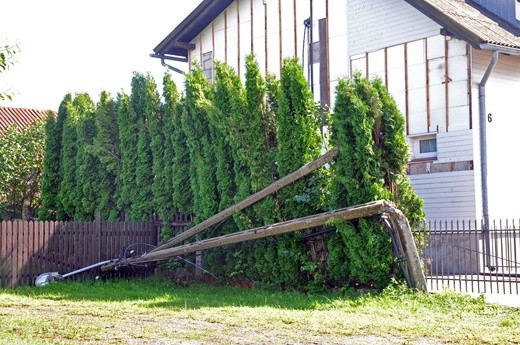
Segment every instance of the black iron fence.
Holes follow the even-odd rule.
[[[472,293],[491,293],[520,294],[520,222],[507,221],[493,221],[488,224],[476,221],[438,221],[426,223],[416,228],[414,232],[419,246],[423,248],[421,253],[427,274],[428,290],[433,291],[439,291],[447,288],[456,291]]]

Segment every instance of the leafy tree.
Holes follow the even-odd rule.
[[[11,45],[13,44],[6,43],[6,44],[0,46],[0,73],[1,73],[7,70],[15,63],[16,55],[19,51],[19,47],[18,44]],[[12,93],[8,90],[2,90],[0,93],[0,100],[12,100]]]
[[[43,122],[36,122],[27,128],[22,128],[12,127],[6,130],[0,137],[0,219],[11,219],[32,218],[36,216],[40,203],[40,186],[43,167],[43,156],[45,141],[45,131]]]
[[[45,137],[44,166],[42,180],[42,188],[41,192],[42,204],[38,217],[41,220],[55,220],[59,209],[61,209],[60,205],[60,201],[58,197],[58,192],[61,180],[61,162],[60,160],[62,148],[62,138],[64,122],[68,112],[67,105],[72,102],[72,98],[71,94],[67,94],[60,104],[58,111],[57,118],[53,116],[49,116],[45,125]]]

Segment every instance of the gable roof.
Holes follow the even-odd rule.
[[[465,40],[477,49],[496,49],[515,54],[520,54],[520,32],[515,28],[489,11],[484,9],[476,4],[470,5],[468,0],[405,0],[405,1],[447,30],[447,34]],[[203,0],[196,9],[189,14],[175,29],[154,48],[155,57],[169,58],[182,61],[187,61],[189,50],[194,49],[194,45],[190,42],[201,32],[233,2],[233,0]]]
[[[17,108],[0,106],[0,134],[10,127],[15,126],[22,128],[30,126],[34,122],[45,119],[48,117],[49,112],[54,113],[51,111],[44,111],[35,109],[23,108]]]
[[[187,59],[189,50],[194,49],[193,45],[190,42],[230,5],[232,4],[234,0],[205,0],[194,10],[160,43],[153,49],[155,53],[162,56],[167,55],[173,56],[179,58],[183,58]]]
[[[474,5],[469,4],[467,0],[404,0],[408,3],[436,22],[447,30],[447,34],[465,40],[477,49],[485,49],[500,50],[514,54],[520,54],[520,33],[517,28],[485,9],[476,4]]]

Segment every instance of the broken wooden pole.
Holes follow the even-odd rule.
[[[399,244],[405,256],[407,272],[411,287],[424,292],[427,292],[427,288],[425,276],[422,268],[421,261],[411,229],[407,218],[401,211],[394,207],[389,207],[385,212],[390,220],[391,224],[391,231],[396,231]]]
[[[393,234],[392,238],[405,257],[398,258],[404,266],[403,273],[408,279],[409,286],[423,292],[427,292],[425,276],[421,266],[421,262],[408,221],[402,212],[395,208],[393,204],[387,201],[376,201],[369,203],[363,204],[305,217],[243,231],[174,247],[152,251],[136,258],[114,260],[101,267],[102,271],[114,270],[121,266],[139,264],[156,261],[172,259],[178,256],[223,246],[277,235],[321,226],[334,219],[345,221],[376,216],[380,216],[387,220]]]
[[[349,220],[373,216],[380,214],[384,211],[386,202],[382,201],[378,201],[370,203],[341,209],[296,219],[255,228],[195,242],[187,244],[155,251],[151,251],[139,258],[129,259],[128,263],[133,264],[137,264],[168,259],[176,256],[209,249],[226,245],[248,241],[300,230],[322,226],[332,219]]]
[[[226,219],[231,216],[236,212],[240,211],[266,197],[267,196],[276,192],[282,188],[306,176],[320,167],[331,162],[338,154],[337,148],[330,151],[286,176],[272,183],[272,184],[258,192],[216,214],[202,222],[172,238],[163,244],[157,247],[149,253],[163,250],[174,246],[197,234],[211,226],[216,224]]]

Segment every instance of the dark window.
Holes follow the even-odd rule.
[[[430,153],[437,152],[437,147],[436,138],[433,138],[431,139],[420,140],[419,142],[420,148],[420,153]]]

